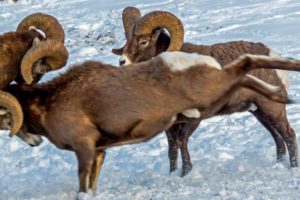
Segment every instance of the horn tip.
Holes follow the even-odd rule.
[[[31,77],[26,77],[28,78],[24,78],[24,79],[26,83],[26,84],[30,85],[33,81],[33,78]]]

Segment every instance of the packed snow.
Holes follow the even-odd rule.
[[[180,178],[180,169],[173,174],[169,174],[166,136],[162,134],[145,143],[118,147],[107,150],[107,154],[98,184],[98,192],[94,195],[79,194],[80,199],[98,200],[113,200],[178,199],[183,200],[218,199],[300,199],[300,168],[290,169],[288,159],[283,163],[276,163],[275,145],[269,133],[249,113],[240,113],[229,116],[217,117],[204,121],[190,139],[189,146],[193,164],[193,170],[188,176]],[[117,65],[119,58],[111,53],[111,49],[124,45],[125,39],[121,19],[122,9],[127,6],[136,6],[144,13],[155,10],[164,10],[171,11],[183,21],[185,30],[185,41],[201,44],[210,44],[235,40],[259,41],[265,43],[283,56],[300,59],[300,0],[220,0],[216,1],[206,0],[125,0],[121,1],[103,0],[21,0],[16,3],[9,1],[0,1],[0,33],[13,31],[24,17],[35,12],[44,12],[55,16],[62,24],[66,34],[66,44],[70,54],[68,66],[89,59],[99,60]],[[1,131],[0,138],[0,200],[67,200],[76,198],[78,185],[76,157],[71,152],[59,150],[45,139],[39,147],[31,148],[16,137],[9,138],[7,132]],[[288,119],[298,135],[298,144],[300,136],[300,103],[287,105]],[[291,98],[300,102],[300,73],[291,72],[289,94]],[[50,73],[44,77],[43,82],[51,79],[66,68]]]

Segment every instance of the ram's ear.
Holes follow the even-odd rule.
[[[159,28],[155,29],[152,33],[152,37],[151,35],[152,39],[152,40],[157,41],[159,36],[160,36],[160,34],[164,31],[163,28]]]
[[[123,48],[125,47],[123,47],[116,49],[117,48],[112,49],[112,52],[113,54],[121,56],[123,53]]]
[[[40,39],[36,37],[37,38],[34,38],[32,45],[33,46],[35,46],[41,43],[41,40]]]

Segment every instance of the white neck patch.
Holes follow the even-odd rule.
[[[164,52],[158,56],[160,56],[160,57],[166,65],[168,65],[172,72],[173,71],[183,71],[195,65],[206,65],[213,68],[221,70],[221,66],[214,58],[210,56],[202,55],[195,53],[190,54],[183,52],[175,51],[173,52]]]

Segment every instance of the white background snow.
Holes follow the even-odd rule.
[[[170,175],[167,154],[167,141],[164,133],[146,143],[109,149],[100,177],[97,194],[86,199],[118,200],[179,199],[187,200],[210,199],[300,199],[300,168],[290,169],[288,160],[282,164],[277,164],[275,160],[275,145],[269,133],[249,113],[240,113],[229,116],[217,117],[204,121],[191,138],[189,146],[194,168],[186,178],[179,178],[180,170]],[[89,59],[99,60],[117,65],[119,58],[111,53],[111,48],[122,46],[125,40],[121,20],[121,13],[123,8],[130,5],[139,7],[143,14],[153,10],[167,10],[172,12],[183,21],[185,29],[185,41],[201,44],[210,44],[234,40],[260,41],[270,46],[283,56],[300,59],[300,1],[296,0],[182,0],[127,0],[121,1],[99,0],[21,0],[17,4],[0,1],[0,33],[13,31],[24,17],[35,12],[45,12],[58,18],[65,30],[67,47],[70,53],[68,66]],[[3,130],[0,135],[0,200],[18,199],[43,200],[67,200],[76,198],[78,184],[76,159],[72,152],[59,150],[46,140],[41,146],[34,148],[28,146],[15,137],[10,139]],[[289,121],[298,135],[298,143],[300,143],[300,104],[287,105]],[[289,95],[295,100],[300,101],[300,74],[292,71]],[[54,72],[47,75],[43,81],[49,80],[59,72]]]

